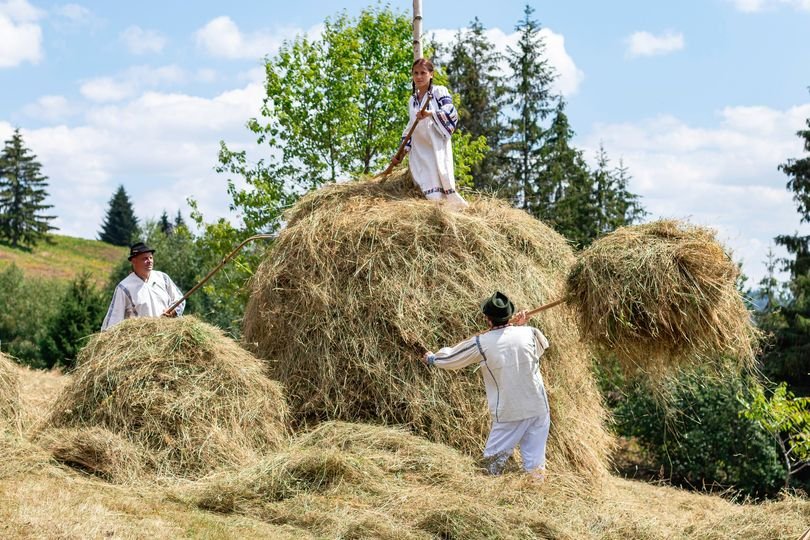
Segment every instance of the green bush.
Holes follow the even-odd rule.
[[[622,399],[614,399],[614,412],[617,430],[621,435],[634,436],[663,469],[673,483],[696,488],[713,487],[731,488],[752,496],[765,496],[777,493],[785,473],[775,441],[758,423],[746,418],[740,414],[744,407],[741,402],[748,396],[749,386],[744,376],[730,374],[723,380],[717,380],[699,370],[682,373],[666,383],[665,394],[669,398],[664,402],[654,399],[653,394],[644,384],[636,383]]]
[[[47,368],[59,365],[73,368],[78,353],[89,336],[99,331],[106,311],[105,296],[95,286],[91,280],[91,275],[85,272],[71,282],[61,299],[57,311],[48,322],[47,329],[40,346],[42,360]]]
[[[635,459],[645,472],[660,471],[676,484],[697,489],[731,488],[734,492],[758,497],[776,494],[783,485],[787,470],[776,438],[763,426],[762,415],[749,414],[761,388],[753,375],[740,373],[727,366],[722,376],[699,369],[681,372],[653,385],[643,380],[629,380],[616,363],[609,358],[602,358],[595,366],[597,381],[614,416],[616,432],[620,435],[634,438],[644,451],[641,459]],[[759,327],[769,331],[779,322],[773,317],[767,320],[759,317]],[[737,288],[743,292],[745,279],[742,275]],[[800,479],[795,476],[793,485],[800,485]]]
[[[5,353],[15,357],[21,362],[35,368],[41,368],[46,366],[41,353],[39,345],[47,331],[47,324],[58,308],[65,286],[58,281],[40,278],[26,278],[22,270],[13,265],[0,272],[0,349]]]

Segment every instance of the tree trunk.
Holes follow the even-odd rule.
[[[422,0],[413,0],[413,20],[412,24],[413,30],[413,43],[414,61],[418,59],[422,58],[422,44],[421,40],[422,34]]]

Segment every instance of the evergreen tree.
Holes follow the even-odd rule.
[[[517,206],[531,211],[531,207],[536,204],[532,201],[537,195],[537,184],[541,177],[541,148],[543,144],[544,130],[542,123],[552,111],[551,98],[551,85],[556,75],[545,56],[545,45],[540,32],[540,24],[531,17],[535,9],[526,4],[523,18],[515,28],[521,34],[516,48],[509,47],[507,56],[511,71],[506,92],[506,100],[514,114],[509,123],[507,134],[505,170],[506,176],[514,183],[512,188]]]
[[[174,230],[174,226],[169,220],[167,212],[164,210],[159,219],[158,223],[158,227],[164,235],[171,235]]]
[[[42,354],[46,367],[50,368],[58,365],[73,367],[78,353],[85,343],[87,337],[98,332],[104,318],[106,298],[96,287],[91,280],[90,272],[85,272],[72,281],[59,304],[58,310],[51,319],[47,327],[47,332],[42,340],[41,347]]]
[[[783,261],[786,270],[790,272],[791,279],[789,284],[790,298],[779,310],[779,326],[773,330],[773,348],[763,356],[763,370],[774,378],[786,381],[792,385],[798,394],[810,395],[810,235],[779,235],[775,240],[777,244],[784,246],[792,257]],[[810,154],[798,159],[790,159],[778,168],[790,178],[786,186],[793,194],[802,223],[810,223]],[[810,117],[806,122],[808,129],[798,131],[797,135],[803,139],[804,151],[810,153]]]
[[[182,227],[187,229],[187,226],[182,215],[180,210],[178,209],[177,213],[174,220],[174,229],[176,230]]]
[[[594,197],[597,217],[594,228],[594,235],[591,240],[601,235],[612,231],[619,227],[630,224],[640,219],[646,214],[639,202],[639,197],[628,190],[628,185],[630,178],[628,170],[621,161],[617,169],[610,169],[608,156],[601,144],[597,157],[597,167],[593,172]]]
[[[134,214],[131,202],[123,186],[124,185],[120,185],[109,202],[109,207],[99,235],[100,240],[114,245],[123,246],[128,246],[131,242],[133,236],[137,229],[138,221]]]
[[[564,101],[559,98],[553,119],[544,139],[541,155],[542,182],[538,182],[535,189],[535,196],[530,202],[529,211],[539,219],[546,221],[567,238],[577,244],[582,244],[590,235],[590,226],[596,219],[592,197],[592,179],[581,150],[575,148],[570,144],[574,134],[564,110]]]
[[[502,158],[500,150],[505,128],[502,124],[500,111],[502,97],[505,90],[498,72],[498,66],[501,56],[486,36],[484,27],[476,16],[467,29],[459,31],[454,42],[451,46],[450,57],[446,67],[449,86],[461,96],[458,108],[459,118],[459,128],[474,138],[484,136],[491,150],[481,162],[471,170],[475,189],[498,192],[502,189],[500,170]]]
[[[48,223],[54,216],[43,215],[42,212],[53,207],[43,203],[46,197],[47,178],[41,174],[41,165],[33,154],[25,147],[20,131],[16,128],[11,139],[7,141],[0,157],[0,237],[14,247],[21,246],[34,246],[40,240],[46,237],[48,232],[56,228]]]

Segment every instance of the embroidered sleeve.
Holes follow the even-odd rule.
[[[448,90],[442,86],[435,86],[433,91],[434,101],[433,111],[432,112],[435,125],[445,138],[450,137],[455,130],[458,122],[458,115]]]
[[[444,369],[459,369],[484,360],[477,345],[475,336],[466,340],[452,347],[445,347],[436,352],[432,359],[431,365]]]

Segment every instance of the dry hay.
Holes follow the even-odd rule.
[[[474,200],[462,213],[420,198],[411,187],[410,176],[401,173],[382,185],[369,181],[333,185],[306,196],[287,215],[288,223],[255,275],[245,318],[245,339],[267,363],[270,376],[284,384],[295,420],[300,424],[331,419],[403,425],[428,438],[477,455],[484,444],[490,425],[482,380],[472,368],[456,374],[427,369],[419,360],[424,351],[455,343],[481,330],[486,324],[479,311],[480,300],[497,288],[510,296],[518,307],[533,307],[563,295],[566,274],[575,259],[567,242],[557,233],[525,213],[493,199]],[[590,370],[590,359],[578,336],[572,312],[564,305],[533,319],[553,344],[541,361],[553,418],[549,452],[551,468],[601,474],[612,440],[604,428],[605,411]]]
[[[655,374],[674,365],[683,365],[724,355],[738,359],[743,366],[749,366],[753,360],[757,334],[748,311],[736,287],[739,270],[709,229],[671,220],[663,220],[642,225],[625,227],[603,237],[582,252],[568,279],[569,302],[577,307],[582,335],[603,351],[614,354],[623,366],[631,372],[638,369]]]
[[[138,460],[123,459],[112,464],[115,479],[126,477],[119,469],[127,463],[143,464],[159,475],[194,477],[225,465],[239,464],[255,458],[256,454],[275,448],[286,436],[286,407],[281,388],[263,375],[260,362],[215,328],[190,317],[177,319],[130,319],[92,338],[79,355],[77,369],[54,405],[41,438],[48,442],[48,430],[64,428],[104,428],[112,434],[95,436],[96,454],[101,461],[111,446],[120,448],[127,442],[145,454]],[[59,449],[60,454],[88,456],[89,449],[76,446]],[[76,444],[91,444],[75,436]]]
[[[21,415],[20,406],[19,380],[16,367],[13,361],[0,352],[0,432],[9,431],[17,433],[20,429],[20,419]]]
[[[154,468],[155,463],[143,463],[149,457],[129,440],[106,429],[98,427],[81,428],[51,429],[42,433],[38,441],[41,446],[50,453],[56,461],[115,483],[123,483],[136,481],[147,472],[148,468]]]
[[[491,477],[477,470],[472,459],[446,446],[435,444],[399,429],[338,422],[325,422],[309,433],[301,434],[286,447],[239,471],[223,471],[177,488],[177,498],[195,507],[227,515],[235,514],[293,528],[320,538],[428,539],[433,538],[485,539],[574,538],[618,539],[622,538],[663,539],[797,538],[810,516],[810,500],[788,496],[785,500],[758,504],[736,504],[720,497],[609,477],[591,486],[570,473],[550,474],[545,484],[536,484],[520,473]]]

